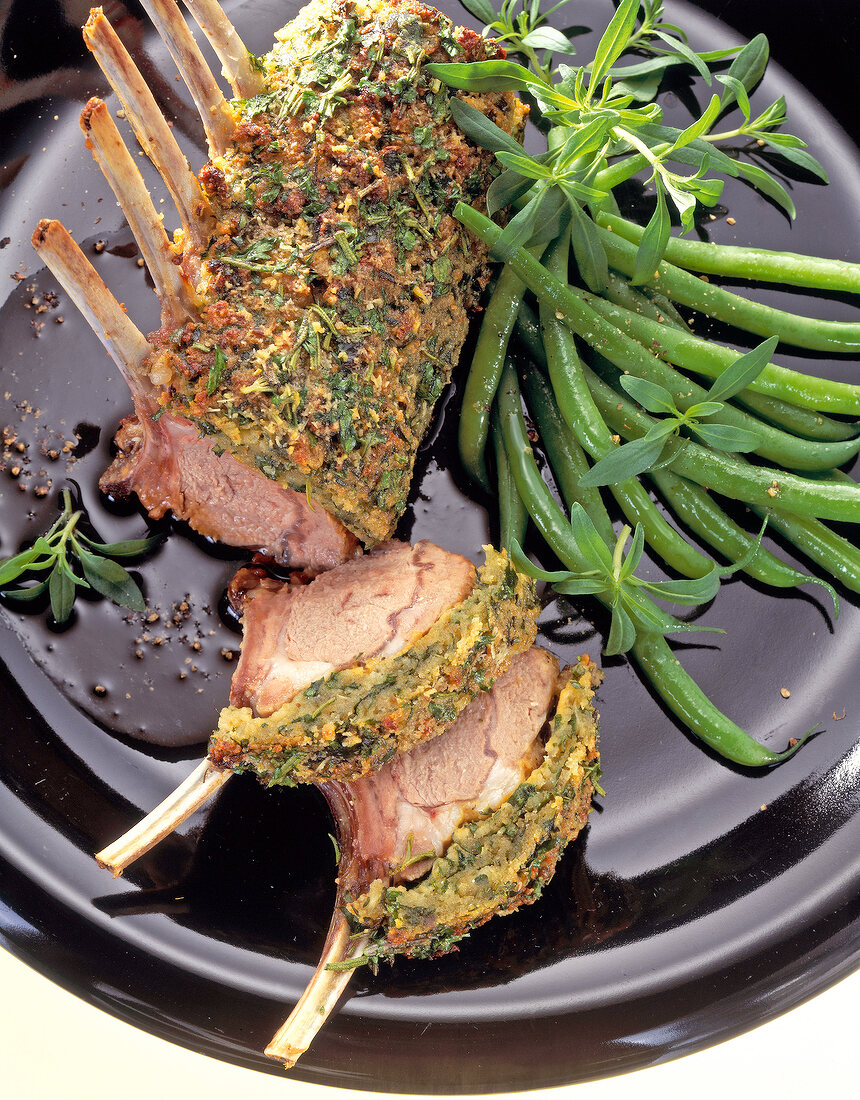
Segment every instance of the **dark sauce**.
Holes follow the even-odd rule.
[[[117,425],[132,409],[124,384],[81,318],[38,263],[27,242],[38,216],[60,216],[143,332],[158,326],[158,303],[113,201],[80,137],[76,116],[87,96],[105,88],[88,60],[51,99],[16,107],[5,115],[0,277],[11,293],[0,311],[0,421],[16,435],[0,475],[0,558],[13,553],[54,521],[59,489],[72,483],[99,534],[108,541],[160,530],[167,538],[149,558],[134,566],[150,610],[142,617],[82,594],[68,626],[55,628],[46,605],[23,611],[0,600],[0,654],[8,664],[0,688],[6,730],[0,741],[0,833],[37,865],[39,882],[58,882],[56,899],[4,864],[3,903],[23,920],[8,940],[24,943],[37,923],[43,951],[61,980],[91,990],[118,1013],[151,1020],[169,1037],[265,1069],[260,1051],[305,980],[323,940],[336,872],[329,814],[318,791],[263,790],[248,776],[239,777],[200,815],[129,870],[129,884],[113,883],[90,858],[186,776],[226,700],[240,637],[223,593],[246,556],[208,542],[169,520],[153,526],[135,501],[109,501],[97,491]],[[856,769],[842,767],[856,737],[856,722],[829,719],[860,707],[847,640],[858,635],[857,603],[845,597],[836,640],[824,604],[800,592],[778,597],[738,578],[726,586],[703,621],[730,630],[729,638],[691,636],[678,650],[686,666],[732,715],[781,746],[792,733],[824,720],[827,731],[785,767],[757,776],[720,765],[678,728],[624,658],[604,659],[602,742],[607,797],[538,904],[480,929],[454,956],[356,976],[354,991],[376,996],[372,1014],[353,1004],[320,1035],[301,1067],[330,1083],[410,1090],[419,1064],[429,1091],[529,1088],[605,1073],[618,1065],[619,1034],[630,1036],[628,1069],[652,1057],[710,1041],[726,1023],[695,1025],[713,1003],[747,1005],[751,993],[802,986],[782,960],[812,958],[835,915],[856,932],[856,918],[827,892],[844,868],[825,877],[815,871],[817,856],[857,810]],[[827,131],[833,184],[825,192],[792,179],[801,216],[795,227],[768,203],[735,183],[696,231],[703,238],[836,255],[856,254],[856,154],[812,98],[789,84],[794,131],[811,138]],[[494,502],[465,482],[456,454],[458,395],[451,390],[417,459],[415,481],[397,537],[430,539],[479,563],[482,543],[495,539]],[[599,606],[558,598],[545,602],[540,642],[569,662],[585,651],[598,659],[609,623]],[[145,30],[147,75],[193,165],[203,164],[194,110],[154,32]],[[232,5],[249,49],[262,53],[297,3],[247,17],[245,4]],[[672,19],[689,26],[695,43],[714,38],[714,21],[688,6]],[[806,924],[785,906],[790,871],[806,913],[819,890],[821,919]],[[699,922],[720,912],[722,938],[704,962]],[[784,907],[787,920],[760,950],[748,948],[750,928],[771,928]],[[105,912],[131,923],[119,947],[99,919]],[[587,4],[576,19],[597,26],[609,5]],[[679,87],[669,118],[679,121],[693,91]],[[545,1075],[550,1056],[574,1049],[553,1078]],[[647,218],[649,197],[633,189],[630,201]],[[844,311],[846,303],[822,299],[822,313]],[[710,958],[727,957],[726,972],[713,976]],[[654,1039],[663,1012],[671,1040]],[[762,100],[783,90],[772,77]],[[474,1027],[463,1022],[463,989]],[[442,4],[456,20],[465,18],[455,4]],[[449,1025],[447,1047],[436,1038]]]

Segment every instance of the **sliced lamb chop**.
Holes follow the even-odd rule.
[[[596,719],[591,703],[594,669],[586,660],[559,679],[557,661],[539,648],[518,655],[487,696],[474,700],[445,734],[399,757],[377,773],[348,784],[321,785],[337,823],[341,856],[335,909],[321,960],[308,987],[265,1053],[291,1067],[298,1060],[337,1003],[356,967],[401,955],[429,957],[448,952],[474,927],[535,900],[553,873],[561,851],[587,820],[597,766]]]
[[[124,420],[116,439],[118,455],[98,482],[103,493],[123,499],[135,492],[151,517],[157,519],[169,511],[201,534],[232,546],[256,550],[282,565],[316,572],[332,568],[361,552],[355,537],[324,509],[309,502],[305,494],[285,488],[237,460],[229,451],[220,451],[209,437],[200,436],[193,424],[181,417],[165,414],[157,418],[132,416]]]
[[[329,780],[350,781],[378,769],[396,755],[442,733],[474,698],[489,690],[496,678],[506,670],[515,654],[528,649],[535,641],[537,605],[532,581],[514,569],[506,555],[485,546],[486,560],[467,596],[447,608],[419,633],[413,611],[399,595],[387,593],[383,579],[370,577],[374,602],[363,609],[363,561],[345,565],[315,581],[307,615],[313,624],[302,631],[291,615],[292,604],[305,608],[301,594],[257,604],[262,617],[268,612],[286,620],[285,639],[294,634],[302,640],[291,648],[286,666],[280,666],[273,638],[281,636],[281,626],[265,627],[266,646],[255,646],[248,663],[238,668],[234,701],[221,712],[218,727],[208,744],[211,763],[237,771],[251,771],[268,784],[320,783]],[[330,637],[342,631],[341,608],[348,610],[342,623],[352,625],[357,635],[354,661],[346,667],[321,675],[297,694],[292,694],[293,661],[299,656],[302,673],[308,669],[306,645],[325,662],[340,648]],[[378,568],[399,574],[402,551],[387,547],[373,554]],[[369,616],[391,616],[399,603],[408,611],[372,633],[366,626]],[[400,650],[401,629],[419,635]],[[278,703],[279,684],[283,679],[288,689],[288,702]],[[254,602],[246,609],[246,620],[254,618]],[[410,552],[423,555],[420,544]],[[258,699],[259,709],[246,703]],[[254,625],[251,636],[260,637]]]
[[[377,768],[397,754],[443,732],[475,696],[487,691],[517,653],[529,648],[535,638],[537,607],[531,582],[511,568],[505,556],[488,550],[488,561],[478,575],[468,560],[422,541],[414,547],[393,542],[302,584],[282,584],[257,569],[242,570],[230,588],[242,610],[247,637],[233,683],[233,703],[222,712],[220,727],[210,743],[207,766],[201,765],[177,793],[96,858],[117,874],[193,812],[217,787],[213,773],[252,770],[266,783],[318,782],[325,778],[350,779]],[[337,733],[324,727],[323,712],[339,722]],[[247,704],[256,699],[259,712]]]

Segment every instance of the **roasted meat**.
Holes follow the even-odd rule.
[[[401,577],[403,556],[419,557],[418,570],[429,565],[421,542],[416,548],[385,547],[316,579],[304,593],[283,589],[276,596],[249,600],[244,614],[251,641],[266,635],[266,649],[253,649],[237,670],[231,705],[224,709],[208,749],[211,763],[235,771],[251,771],[270,785],[355,779],[447,728],[471,700],[489,689],[517,652],[527,650],[535,640],[537,605],[531,580],[513,568],[505,555],[485,547],[487,561],[462,600],[442,603],[452,593],[451,579],[435,547],[437,607],[423,594],[417,608],[402,602],[411,596],[412,580]],[[350,651],[331,635],[347,636],[352,629],[351,660],[331,668],[331,656]],[[288,644],[283,660],[279,645],[297,634],[308,647],[296,668],[296,647]],[[314,678],[298,691],[296,673]],[[345,600],[352,607],[342,620],[337,612]],[[369,581],[370,602],[361,584],[366,573]],[[374,618],[379,626],[374,632],[364,624]],[[416,612],[425,619],[422,630],[417,627]],[[272,622],[258,626],[269,615]]]
[[[336,905],[320,964],[304,994],[265,1052],[291,1066],[301,1056],[345,989],[354,968],[401,954],[425,958],[449,952],[471,929],[538,899],[542,885],[550,879],[562,850],[586,823],[597,774],[596,720],[591,701],[596,669],[586,660],[559,676],[557,662],[542,650],[534,649],[519,655],[487,696],[474,700],[445,734],[392,761],[377,773],[348,784],[322,784],[337,824],[341,854]]]
[[[242,616],[246,634],[231,690],[231,704],[223,710],[206,759],[179,790],[98,858],[117,873],[183,821],[234,772],[250,771],[268,785],[352,780],[379,768],[395,756],[445,731],[472,700],[489,690],[517,654],[528,650],[536,636],[537,603],[532,582],[512,567],[505,555],[486,547],[487,563],[477,572],[468,560],[423,541],[413,546],[392,542],[314,577],[309,583],[276,581],[259,568],[241,570],[230,589]]]
[[[101,100],[91,101],[81,118],[87,139],[132,227],[162,300],[162,328],[143,343],[101,298],[104,287],[56,223],[42,223],[33,242],[113,352],[131,387],[136,410],[117,436],[118,454],[101,485],[116,496],[136,492],[153,516],[170,509],[207,535],[259,548],[280,562],[320,570],[354,554],[357,536],[370,546],[389,538],[404,507],[417,449],[466,336],[466,314],[486,278],[486,257],[450,215],[457,200],[478,201],[491,181],[493,156],[466,139],[449,114],[451,92],[423,70],[426,61],[473,61],[496,55],[483,39],[418,2],[315,0],[281,31],[270,54],[249,60],[234,30],[210,0],[188,3],[221,57],[237,98],[225,101],[173,0],[144,0],[201,112],[212,158],[196,182],[145,85],[100,10],[94,10],[84,36],[176,202],[182,226],[170,243],[128,151]],[[465,97],[511,134],[521,132],[524,109],[511,92]]]

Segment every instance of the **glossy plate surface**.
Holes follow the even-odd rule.
[[[624,660],[608,660],[601,698],[605,798],[539,904],[475,932],[457,953],[431,963],[404,963],[353,979],[352,995],[293,1073],[306,1081],[386,1091],[477,1092],[535,1088],[611,1075],[695,1050],[765,1021],[823,988],[857,965],[860,898],[858,607],[844,591],[838,623],[822,590],[809,586],[778,598],[734,579],[701,618],[729,634],[694,637],[678,648],[685,666],[732,716],[774,747],[820,722],[825,730],[794,759],[768,774],[722,765],[677,728]],[[4,606],[0,631],[0,935],[4,946],[79,995],[162,1037],[257,1070],[281,1073],[260,1053],[310,976],[328,919],[335,871],[326,808],[313,790],[264,790],[245,777],[231,783],[212,806],[116,882],[97,868],[91,854],[126,829],[189,773],[227,692],[238,635],[221,613],[221,593],[240,559],[178,530],[140,570],[155,621],[131,618],[105,602],[79,600],[71,628],[53,632],[45,617]],[[42,216],[61,217],[142,329],[155,328],[157,309],[129,233],[77,130],[77,114],[88,95],[107,91],[79,41],[86,5],[15,2],[3,30],[0,286],[0,422],[13,428],[0,473],[0,557],[52,521],[57,490],[71,478],[104,539],[138,536],[146,527],[140,513],[99,499],[96,484],[129,398],[105,355],[29,248],[29,234]],[[860,255],[860,162],[848,135],[859,20],[838,3],[710,2],[668,9],[701,49],[737,39],[702,9],[713,6],[746,37],[767,29],[776,55],[809,90],[775,66],[757,100],[764,106],[785,91],[792,125],[832,173],[829,188],[792,181],[800,218],[793,228],[774,207],[742,187],[729,187],[717,220],[704,224],[712,238],[855,259]],[[478,560],[488,529],[484,504],[470,498],[453,449],[457,397],[448,396],[438,428],[421,455],[402,538],[427,537]],[[131,0],[109,6],[195,165],[203,164],[198,123],[162,47]],[[543,643],[568,660],[583,651],[598,659],[605,622],[591,607],[552,604],[543,615]],[[291,0],[227,4],[250,49],[262,53],[292,12]],[[569,8],[570,22],[603,26],[610,5],[596,2]],[[851,303],[821,299],[811,306],[825,316],[851,317]],[[854,381],[856,365],[818,360],[815,368]],[[800,305],[799,296],[761,290],[762,300]],[[681,93],[665,105],[683,118]]]

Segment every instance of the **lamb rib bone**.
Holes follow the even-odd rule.
[[[175,203],[182,227],[186,252],[198,260],[208,241],[213,219],[199,184],[147,84],[101,8],[94,8],[83,30],[84,40],[122,104],[125,114],[146,154],[163,179]]]
[[[32,244],[86,320],[107,351],[122,375],[143,415],[155,409],[155,392],[148,377],[141,368],[142,362],[152,350],[150,344],[129,318],[63,225],[59,221],[45,219],[40,222],[32,238]]]
[[[211,44],[223,66],[222,73],[230,84],[236,96],[240,98],[250,98],[262,89],[263,80],[261,72],[252,65],[250,53],[243,43],[236,30],[216,0],[183,0],[186,6]]]
[[[176,255],[139,171],[103,101],[93,97],[80,115],[80,124],[95,159],[106,178],[125,216],[153,279],[162,308],[162,326],[173,328],[195,317],[198,302],[195,293],[175,262]]]
[[[235,122],[228,104],[204,58],[175,0],[142,0],[143,5],[172,56],[179,72],[192,95],[203,123],[211,156],[220,156],[229,147],[235,126]]]
[[[115,877],[121,875],[125,868],[156,845],[186,820],[224,785],[233,773],[216,769],[205,758],[182,784],[135,826],[116,841],[95,855],[99,865],[110,870]]]

